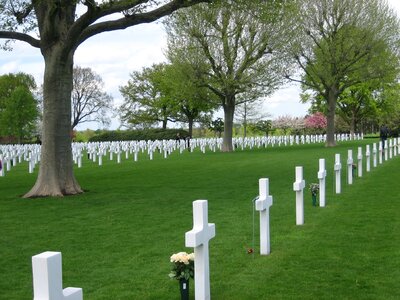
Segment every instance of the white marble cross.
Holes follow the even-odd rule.
[[[206,300],[210,299],[210,290],[209,267],[209,251],[208,246],[209,240],[215,237],[215,224],[208,223],[208,204],[207,200],[197,200],[193,202],[193,229],[185,233],[185,243],[186,247],[194,247],[195,261],[195,274],[194,278],[195,282],[195,300]]]
[[[260,255],[266,255],[270,254],[270,246],[269,213],[269,209],[273,202],[273,198],[269,194],[269,178],[260,178],[259,181],[259,198],[255,202],[256,211],[260,211]]]
[[[366,145],[366,155],[365,153],[366,157],[366,172],[370,172],[370,145]]]
[[[82,288],[74,288],[70,287],[65,289],[62,288],[62,260],[60,252],[55,252],[47,251],[32,257],[33,280],[34,300],[83,300]]]
[[[377,144],[375,143],[373,143],[373,167],[377,167]]]
[[[304,223],[304,199],[303,190],[305,186],[305,181],[303,178],[303,167],[301,166],[297,166],[295,170],[296,177],[295,181],[296,180],[293,184],[293,189],[296,193],[296,225],[303,225]]]
[[[340,154],[335,154],[335,165],[334,163],[335,178],[336,186],[335,184],[336,190],[336,194],[340,194],[341,192],[341,167]]]
[[[397,144],[396,142],[397,148],[397,153],[400,154],[400,137],[397,138]]]
[[[362,147],[358,147],[358,157],[357,155],[358,161],[358,167],[357,165],[358,173],[358,177],[362,177],[362,171],[363,167],[362,162],[363,155],[362,154]]]
[[[389,141],[385,140],[383,142],[384,160],[387,161],[388,159],[388,142]]]
[[[325,159],[319,159],[319,170],[317,176],[318,174],[319,184],[319,199],[320,207],[325,207],[325,183],[326,174],[325,163]]]
[[[383,145],[381,140],[379,143],[379,153],[378,158],[379,158],[378,160],[379,164],[382,164],[383,152]]]
[[[392,159],[393,155],[393,146],[392,139],[390,139],[389,142],[389,158]]]
[[[348,183],[350,186],[353,182],[353,165],[352,150],[348,150],[347,169],[348,167]]]

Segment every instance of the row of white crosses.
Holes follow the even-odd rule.
[[[305,187],[305,181],[303,178],[303,167],[297,166],[295,172],[295,181],[293,184],[293,189],[296,193],[296,225],[304,225],[304,203],[303,190]],[[316,177],[319,179],[319,199],[320,207],[326,207],[326,186],[325,182],[326,176],[325,159],[319,159],[319,170]],[[340,154],[335,154],[334,172],[335,174],[335,190],[336,194],[341,194],[341,167],[342,169]],[[348,150],[347,165],[347,181],[349,185],[353,184],[353,154],[352,149]],[[362,147],[358,147],[357,160],[358,177],[363,177],[363,154]],[[370,172],[371,168],[370,163],[371,154],[370,149],[370,145],[366,145],[365,158],[366,156],[366,171]],[[395,144],[389,143],[389,159],[400,153],[399,149]],[[375,142],[373,145],[373,166],[377,167],[377,146]],[[379,155],[381,159],[384,154],[382,145],[380,141],[379,149],[381,149]]]
[[[82,167],[84,153],[86,152],[89,159],[101,166],[103,165],[103,157],[109,154],[109,158],[112,162],[116,154],[117,163],[121,163],[121,156],[124,151],[127,160],[132,153],[134,161],[138,161],[138,154],[146,152],[150,160],[154,160],[154,153],[158,152],[162,153],[164,158],[168,158],[171,153],[177,150],[182,154],[186,149],[192,152],[198,147],[203,154],[208,149],[214,152],[222,147],[222,138],[200,138],[198,139],[184,140],[128,141],[106,142],[82,143],[72,143],[72,154],[74,163],[80,168]],[[17,157],[20,164],[23,160],[28,162],[28,169],[29,173],[33,173],[36,165],[40,162],[41,145],[0,145],[0,159],[2,167],[0,171],[0,177],[5,175],[5,171],[10,171],[11,167],[17,165]],[[290,136],[251,137],[241,138],[233,138],[233,149],[255,148],[253,147],[261,148],[262,147],[300,144],[319,143],[325,142],[326,135],[295,135]],[[337,141],[345,141],[354,139],[350,135],[343,134],[335,136]],[[356,139],[363,139],[363,134],[353,136]]]
[[[28,161],[28,169],[30,173],[33,173],[35,166],[39,163],[40,159],[40,145],[0,145],[0,177],[5,176],[6,171],[9,172],[11,168],[15,166],[23,161]]]

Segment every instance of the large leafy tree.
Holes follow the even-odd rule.
[[[326,106],[327,122],[327,146],[334,146],[335,113],[338,99],[345,90],[358,84],[379,78],[391,77],[398,72],[398,55],[399,38],[398,33],[400,29],[398,20],[394,12],[389,9],[386,1],[374,0],[298,0],[297,29],[296,27],[297,37],[293,40],[290,48],[293,56],[304,73],[302,83],[312,90],[316,91],[323,100]]]
[[[89,68],[83,68],[78,66],[73,68],[73,80],[72,103],[72,130],[79,124],[92,121],[100,122],[105,125],[109,124],[110,120],[107,114],[112,107],[112,96],[108,94],[104,91],[104,83],[100,76]]]
[[[43,124],[41,164],[37,180],[33,188],[24,197],[57,196],[76,194],[83,192],[73,173],[73,168],[71,144],[71,93],[73,85],[73,64],[75,51],[82,43],[91,37],[104,32],[124,29],[139,24],[152,22],[171,13],[180,8],[190,6],[200,2],[207,2],[207,0],[156,0],[148,1],[126,0],[111,0],[105,1],[86,0],[82,1],[72,0],[0,0],[0,39],[23,41],[40,50],[44,58],[45,66],[43,85]],[[77,5],[82,5],[83,14],[77,15]]]
[[[120,91],[124,98],[124,102],[119,109],[121,121],[134,127],[149,127],[160,122],[162,123],[162,128],[165,129],[168,121],[175,122],[174,113],[175,115],[175,108],[171,103],[166,91],[165,83],[163,79],[165,75],[166,66],[165,62],[160,64],[154,64],[153,66],[143,68],[142,71],[135,71],[129,76],[131,77],[127,84],[127,85],[120,87]]]
[[[376,118],[378,111],[378,104],[375,100],[373,94],[374,94],[374,90],[373,86],[364,83],[349,88],[343,91],[338,100],[337,107],[338,105],[338,114],[349,126],[350,130],[350,134],[354,135],[356,131],[361,129],[360,126],[362,121],[366,119]]]
[[[258,93],[258,96],[264,96],[275,90],[282,82],[281,77],[283,62],[281,55],[281,51],[290,35],[286,30],[290,27],[290,23],[284,16],[286,1],[237,1],[217,1],[213,4],[208,6],[200,5],[175,14],[166,23],[169,40],[168,55],[182,60],[186,59],[189,64],[202,66],[198,70],[198,75],[202,77],[203,85],[207,87],[218,97],[220,105],[224,111],[224,124],[223,151],[232,151],[232,134],[235,106],[248,99],[241,98],[237,96],[246,92]]]

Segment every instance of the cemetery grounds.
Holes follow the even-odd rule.
[[[124,154],[120,165],[105,156],[102,167],[84,158],[82,169],[75,168],[75,175],[86,193],[72,197],[36,199],[22,199],[21,196],[33,186],[37,173],[29,175],[27,162],[14,166],[0,181],[0,299],[33,299],[31,257],[45,251],[61,251],[63,259],[63,286],[83,287],[83,299],[179,299],[178,283],[168,278],[170,267],[169,257],[174,253],[193,250],[185,247],[184,234],[192,228],[192,200],[208,199],[209,222],[216,225],[216,237],[210,241],[210,272],[211,298],[224,300],[263,299],[400,299],[400,154],[375,168],[371,165],[371,172],[363,171],[363,177],[355,177],[352,185],[347,185],[346,162],[348,149],[353,149],[353,160],[357,161],[357,147],[371,144],[379,140],[367,139],[362,141],[342,142],[335,148],[326,148],[321,144],[238,150],[232,153],[211,152],[173,153],[166,159],[157,152],[152,161],[142,153],[136,163],[131,156],[126,160]],[[253,215],[253,200],[258,194],[258,179],[264,177],[269,178],[269,190],[273,198],[270,217],[271,255],[259,256],[258,211]],[[308,185],[317,181],[318,161],[321,157],[326,159],[326,207],[313,207]],[[304,192],[305,210],[305,225],[296,226],[294,181],[296,166],[303,166],[306,185]],[[342,170],[342,194],[335,195],[333,166],[336,152],[341,154]],[[191,280],[191,299],[194,299],[194,284]],[[250,248],[254,248],[254,254],[248,254]]]

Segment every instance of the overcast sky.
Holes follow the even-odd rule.
[[[130,73],[166,60],[163,53],[166,47],[166,35],[160,22],[136,26],[122,31],[99,34],[80,45],[75,54],[75,66],[88,67],[101,76],[105,84],[105,90],[113,96],[115,107],[122,103],[122,97],[119,92],[119,86],[126,85]],[[24,72],[33,75],[38,85],[42,84],[44,67],[43,59],[39,50],[21,42],[15,42],[13,52],[5,52],[0,49],[0,75],[12,72]],[[283,115],[304,116],[307,112],[309,105],[299,103],[299,87],[295,83],[282,88],[267,99],[263,105],[264,113],[269,113],[273,119]],[[84,123],[77,128],[81,130],[88,128],[97,129],[101,126],[94,123]],[[389,4],[400,14],[400,0],[388,0]],[[110,129],[116,129],[119,125],[118,119],[114,118]]]

